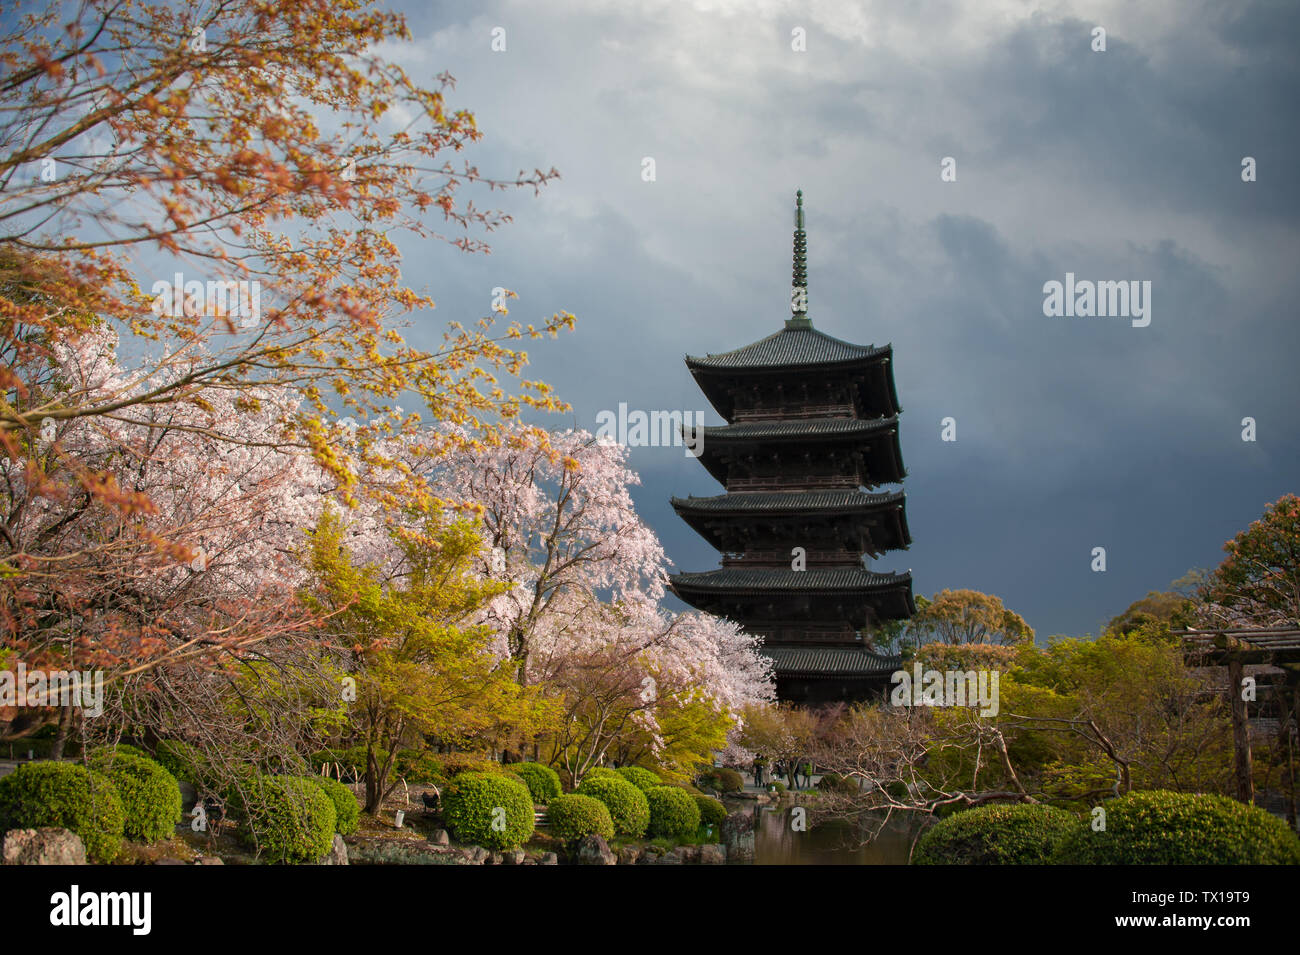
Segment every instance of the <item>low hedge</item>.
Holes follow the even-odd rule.
[[[575,792],[597,799],[609,810],[616,833],[621,836],[636,839],[645,834],[650,822],[650,807],[646,794],[618,774],[608,775],[587,776]]]
[[[247,781],[242,787],[239,809],[243,816],[239,831],[244,841],[255,848],[267,861],[292,864],[318,862],[330,851],[337,823],[335,805],[323,788],[315,783],[314,777],[258,776]]]
[[[701,824],[719,826],[725,820],[728,813],[724,805],[717,799],[704,795],[697,795],[693,797],[700,812]]]
[[[1265,811],[1222,796],[1185,794],[1168,791],[1139,791],[1102,804],[1106,814],[1104,831],[1094,831],[1089,820],[1079,824],[1058,849],[1056,861],[1068,864],[1089,865],[1231,865],[1300,864],[1300,839],[1278,818]]]
[[[1018,865],[1045,864],[1051,862],[1060,844],[1079,827],[1079,820],[1067,811],[1043,804],[994,804],[961,811],[941,821],[923,834],[913,855],[912,865]]]
[[[319,786],[335,807],[335,831],[342,835],[349,835],[355,832],[358,827],[361,806],[352,790],[340,781],[330,777],[317,775],[306,777]]]
[[[78,764],[62,762],[23,763],[12,773],[0,780],[0,832],[16,828],[56,827],[71,830],[80,837],[92,862],[109,862],[117,856],[123,840],[125,817],[121,800],[112,781],[97,770]]]
[[[443,796],[444,818],[458,841],[498,850],[509,850],[519,847],[532,835],[535,823],[534,810],[531,794],[523,783],[498,773],[463,773],[451,780]]]
[[[557,837],[569,841],[594,833],[611,840],[615,833],[615,825],[608,808],[604,803],[590,796],[576,793],[554,797],[548,805],[548,815],[551,832]]]
[[[106,744],[92,747],[86,754],[88,760],[92,760],[100,757],[117,755],[150,758],[148,753],[133,744],[118,743],[116,744]]]
[[[124,815],[124,833],[127,837],[148,843],[154,843],[174,835],[176,825],[182,821],[182,798],[176,778],[157,762],[142,756],[123,754],[120,748],[116,753],[103,751],[91,760],[91,766],[112,780],[122,803]]]
[[[648,832],[653,837],[682,837],[694,835],[700,824],[700,810],[693,796],[681,788],[669,786],[653,787],[645,793],[649,805],[650,817]]]
[[[617,773],[629,782],[644,792],[650,788],[664,784],[659,776],[651,771],[638,766],[627,766],[618,768]]]
[[[557,772],[548,766],[533,762],[522,762],[508,765],[506,768],[522,779],[528,788],[534,802],[538,804],[547,804],[562,793],[560,778]]]

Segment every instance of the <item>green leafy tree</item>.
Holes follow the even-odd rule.
[[[400,555],[397,570],[385,572],[375,565],[358,566],[345,548],[343,522],[336,513],[326,513],[314,533],[309,558],[314,582],[305,599],[330,617],[323,637],[343,654],[342,667],[347,671],[343,697],[351,730],[366,748],[366,812],[375,814],[388,790],[391,772],[400,748],[421,734],[462,745],[540,720],[544,709],[532,691],[519,687],[492,649],[493,632],[472,620],[485,603],[503,591],[503,585],[481,577],[474,571],[483,545],[472,522],[429,519],[419,534],[392,534],[393,543]]]
[[[1106,631],[1125,635],[1144,627],[1153,625],[1166,628],[1184,626],[1189,623],[1194,601],[1185,595],[1174,591],[1157,592],[1152,590],[1144,597],[1134,602],[1122,613],[1111,619],[1106,627]]]
[[[911,619],[909,631],[916,646],[932,641],[949,645],[966,644],[1003,644],[1010,645],[1033,642],[1034,631],[1021,616],[1006,608],[999,597],[972,590],[943,590]]]
[[[1007,727],[1011,757],[1022,772],[1034,778],[1036,788],[1061,799],[1087,801],[1106,794],[1121,794],[1136,789],[1166,789],[1185,792],[1227,792],[1230,761],[1230,719],[1220,695],[1212,692],[1203,674],[1187,666],[1177,642],[1169,638],[1166,625],[1150,624],[1124,635],[1112,634],[1093,640],[1064,640],[1038,652],[1020,655],[1018,668],[1003,680],[1000,721]]]
[[[1223,546],[1227,557],[1211,575],[1202,590],[1210,616],[1221,624],[1262,626],[1295,624],[1300,621],[1300,496],[1285,495],[1266,507],[1263,516]]]

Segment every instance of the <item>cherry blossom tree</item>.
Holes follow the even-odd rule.
[[[520,426],[489,454],[455,455],[438,481],[445,499],[457,498],[480,514],[491,553],[486,557],[484,571],[507,582],[511,588],[492,602],[484,618],[499,632],[500,651],[514,663],[520,684],[538,683],[562,700],[563,715],[546,744],[553,760],[576,778],[609,757],[651,760],[681,774],[710,750],[724,748],[745,706],[772,699],[771,663],[757,651],[757,640],[732,624],[704,614],[668,614],[657,607],[666,579],[666,558],[655,534],[637,515],[628,489],[640,480],[626,465],[626,448],[598,441],[584,430],[553,434],[543,443]]]
[[[487,618],[502,635],[520,682],[527,683],[538,630],[578,624],[584,606],[601,594],[628,605],[657,601],[663,594],[666,578],[664,554],[656,536],[635,511],[629,489],[641,481],[626,465],[626,448],[599,442],[587,431],[566,431],[541,442],[534,430],[517,425],[497,447],[453,454],[439,479],[440,493],[446,500],[467,502],[480,513],[490,549],[486,558],[486,571],[514,585],[491,605]]]
[[[180,725],[211,726],[233,677],[222,669],[260,659],[294,657],[311,672],[310,656],[302,649],[316,622],[296,599],[304,528],[312,525],[333,484],[305,449],[284,442],[285,421],[295,413],[299,399],[286,389],[265,388],[250,392],[209,387],[185,402],[145,403],[117,414],[61,421],[47,431],[38,454],[0,464],[0,513],[9,575],[1,603],[8,650],[32,667],[103,670],[108,684],[109,713],[100,725],[82,728],[93,734],[126,724],[166,733]],[[118,362],[114,332],[103,327],[55,350],[50,387],[90,396],[120,390],[131,374]],[[93,472],[106,490],[98,496],[87,492],[80,481]],[[74,711],[65,705],[59,725],[65,735]]]

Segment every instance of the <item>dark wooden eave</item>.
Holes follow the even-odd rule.
[[[686,356],[685,360],[689,370],[710,402],[724,419],[731,420],[734,408],[730,388],[733,383],[785,377],[801,381],[828,375],[842,375],[857,380],[862,395],[864,415],[889,416],[901,412],[892,372],[892,345],[863,346],[841,341],[808,325],[786,328],[754,343],[732,351],[699,357]]]
[[[864,647],[833,648],[766,646],[760,651],[773,660],[778,677],[793,678],[864,678],[887,679],[902,666],[901,657],[880,654]]]
[[[870,608],[875,617],[882,620],[911,618],[916,612],[910,572],[881,574],[858,567],[839,568],[811,568],[801,571],[766,568],[728,568],[696,573],[680,573],[670,576],[670,587],[675,594],[690,605],[706,611],[720,599],[739,598],[760,601],[775,596],[797,596],[825,602],[846,601]]]
[[[823,418],[786,421],[758,421],[732,425],[683,429],[684,437],[700,449],[700,460],[713,477],[725,484],[729,473],[728,462],[734,457],[751,451],[764,453],[777,449],[797,452],[801,448],[806,449],[839,447],[863,452],[866,471],[864,482],[870,486],[902,482],[905,476],[898,433],[897,416],[870,420],[843,418]]]
[[[907,548],[912,543],[906,520],[904,492],[870,493],[855,488],[847,489],[728,493],[709,497],[672,498],[671,503],[676,513],[716,549],[724,549],[717,530],[718,520],[785,522],[798,519],[866,521],[873,527],[869,536],[876,544],[876,553]]]

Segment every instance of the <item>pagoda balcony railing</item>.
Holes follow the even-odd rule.
[[[746,409],[734,409],[732,420],[734,424],[744,421],[840,417],[854,417],[857,409],[851,404],[795,404]]]
[[[769,629],[751,627],[747,630],[752,634],[761,637],[765,642],[786,644],[795,643],[825,643],[861,646],[864,642],[859,634],[851,629],[819,630],[802,627],[777,628]]]
[[[729,478],[726,484],[727,491],[779,491],[836,488],[855,489],[861,485],[858,476],[835,475],[833,476],[808,476],[794,477],[786,476],[740,477]]]
[[[778,567],[790,570],[793,558],[789,549],[781,550],[752,550],[739,554],[723,554],[722,567]],[[863,567],[860,555],[849,551],[809,551],[805,554],[807,567]]]

